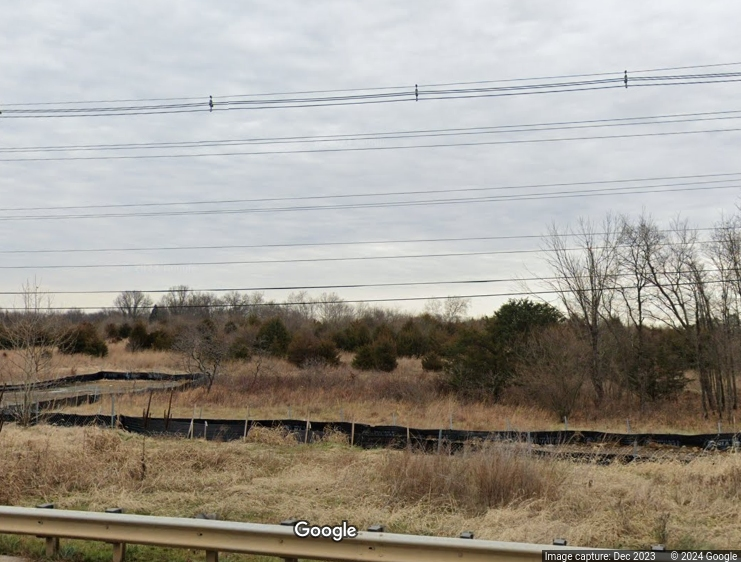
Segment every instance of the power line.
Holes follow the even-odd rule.
[[[623,70],[587,73],[555,75],[521,78],[492,79],[475,81],[419,84],[419,86],[432,88],[437,87],[530,81],[557,80],[575,78],[586,78],[602,76],[622,76]],[[265,97],[283,95],[299,95],[329,93],[339,93],[369,91],[400,90],[409,89],[411,85],[407,85],[345,88],[341,89],[324,89],[268,92],[245,94],[238,94],[219,96],[213,96],[214,99],[225,99],[245,97]],[[165,101],[197,101],[209,98],[208,93],[199,96],[177,97],[138,98],[95,100],[88,100],[45,102],[7,103],[3,107],[58,105],[123,103]],[[740,66],[741,62],[720,63],[632,70],[626,71],[632,74],[681,70],[715,68],[733,66]]]
[[[229,249],[293,248],[300,247],[323,247],[391,244],[460,242],[479,241],[534,239],[542,239],[554,236],[561,237],[574,237],[579,236],[576,232],[552,235],[520,235],[442,238],[410,239],[333,242],[295,243],[285,243],[246,245],[237,244],[190,246],[138,247],[98,248],[80,249],[76,248],[68,249],[16,250],[0,250],[0,254],[18,255],[23,254],[40,254],[122,252],[163,251],[183,251]],[[689,229],[693,231],[707,231],[714,230],[714,227]],[[659,232],[670,232],[670,230],[660,230]],[[707,242],[699,241],[700,245]],[[527,250],[535,252],[537,250]]]
[[[430,129],[325,135],[311,135],[234,139],[137,143],[9,147],[0,147],[0,153],[11,154],[138,150],[158,150],[170,148],[202,148],[232,146],[258,146],[278,144],[293,144],[343,142],[354,142],[458,136],[485,135],[495,134],[570,130],[591,128],[657,125],[737,119],[741,119],[741,110],[725,110],[721,111],[669,114],[633,117],[535,123],[510,125],[500,125],[459,128]]]
[[[189,293],[259,292],[270,291],[336,289],[373,288],[441,285],[488,284],[518,281],[539,281],[558,280],[560,277],[531,277],[529,278],[502,278],[458,280],[394,282],[364,283],[353,283],[318,285],[259,286],[243,288],[220,288],[194,289],[188,288]],[[86,291],[76,290],[74,291],[39,291],[34,293],[39,295],[116,294],[126,292],[126,290],[92,290]],[[173,292],[173,288],[169,289],[138,290],[142,293],[153,294],[161,294]],[[0,291],[0,295],[24,295],[24,291]]]
[[[451,295],[438,295],[418,297],[401,297],[366,299],[285,302],[270,302],[250,303],[242,306],[246,308],[269,307],[282,307],[308,305],[333,304],[354,304],[392,302],[411,302],[456,299],[468,299],[544,295],[555,295],[572,292],[579,292],[579,289],[569,290],[564,290],[551,289],[551,290],[523,291]],[[114,312],[119,310],[114,306],[102,307],[84,306],[82,307],[44,307],[44,310],[61,311],[87,311]],[[205,304],[190,304],[178,305],[177,308],[182,309],[211,310],[216,309],[234,309],[233,304],[223,303],[209,303]],[[20,307],[12,307],[3,309],[9,312],[23,312],[27,309]],[[713,284],[723,282],[722,280],[706,280],[705,284]],[[674,284],[676,286],[693,286],[692,282]],[[605,287],[604,290],[612,290],[623,289],[627,287]],[[588,292],[591,289],[583,289]]]
[[[485,187],[469,187],[378,192],[371,192],[272,197],[182,201],[154,203],[133,203],[21,207],[8,207],[0,209],[0,213],[8,212],[119,208],[151,207],[230,204],[313,200],[359,198],[450,193],[478,192],[558,187],[574,187],[594,185],[604,185],[689,179],[702,180],[709,178],[729,177],[724,179],[648,185],[642,187],[670,187],[704,185],[723,183],[738,181],[737,176],[741,176],[741,172],[722,173],[606,180],[597,180],[577,182],[566,182]],[[643,186],[629,186],[637,189]]]
[[[657,184],[644,187],[673,187],[689,185],[705,185],[738,181],[737,176],[741,176],[741,172],[720,173],[670,176],[660,176],[637,178],[532,184],[484,187],[469,187],[376,192],[347,193],[275,197],[180,201],[155,203],[134,203],[19,207],[8,207],[0,209],[0,213],[6,212],[117,208],[151,207],[224,204],[272,202],[313,200],[416,195],[424,195],[448,193],[478,192],[558,187],[570,187],[679,180],[705,180],[709,178],[729,178],[703,181]],[[632,186],[638,188],[642,186]]]
[[[242,293],[272,291],[338,289],[375,288],[401,287],[443,285],[467,285],[518,282],[548,282],[570,279],[565,276],[539,276],[537,277],[510,277],[475,279],[467,279],[424,281],[385,282],[367,283],[352,283],[313,285],[254,286],[250,287],[228,288],[221,287],[215,288],[193,288],[187,287],[187,294],[212,293]],[[57,291],[33,291],[38,295],[72,295],[117,294],[133,291],[120,289],[110,290],[79,290]],[[178,290],[172,287],[167,289],[141,289],[137,292],[148,294],[165,294]],[[28,294],[24,291],[0,291],[0,295],[11,296],[18,296]],[[673,275],[687,273],[680,271],[657,271],[656,275]],[[622,277],[632,277],[632,273],[615,273],[607,276],[616,279]],[[720,273],[719,269],[706,269],[706,273]],[[248,303],[241,306],[249,306]]]
[[[23,254],[92,253],[106,252],[179,251],[230,249],[249,249],[348,246],[394,244],[460,242],[506,240],[516,240],[578,237],[579,233],[555,233],[544,235],[538,234],[456,237],[440,238],[388,239],[351,241],[311,242],[259,244],[231,244],[188,246],[132,247],[86,248],[49,249],[0,250],[0,254],[18,255]],[[686,229],[693,232],[713,231],[720,227],[699,227]],[[676,229],[658,229],[658,233],[669,233],[676,232]],[[604,235],[604,232],[599,232],[594,235]],[[699,241],[698,243],[702,244],[707,242]]]
[[[308,97],[291,97],[240,99],[235,98],[213,102],[212,96],[200,102],[156,102],[145,105],[122,105],[67,108],[16,104],[4,110],[0,117],[7,119],[152,115],[221,111],[301,108],[425,101],[573,92],[620,88],[627,86],[622,75],[618,74],[614,77],[586,80],[487,87],[446,89],[421,88],[417,86],[396,91]],[[671,76],[662,75],[633,77],[630,83],[639,86],[663,86],[733,82],[741,81],[741,72],[725,72]]]
[[[275,264],[359,261],[393,260],[402,259],[419,259],[502,255],[513,255],[548,252],[548,249],[539,248],[537,249],[512,249],[466,252],[456,252],[362,256],[324,257],[273,259],[247,260],[228,260],[204,262],[191,261],[185,262],[157,263],[69,264],[35,265],[0,265],[0,270],[53,269],[100,269],[123,268],[168,267],[231,265]],[[574,247],[572,248],[562,248],[561,251],[579,251],[583,248]],[[708,244],[713,241],[696,241],[698,245]]]
[[[571,191],[536,193],[520,195],[502,195],[485,197],[412,200],[389,202],[360,203],[304,206],[228,209],[141,212],[129,213],[100,213],[53,215],[21,215],[0,217],[0,222],[15,221],[50,220],[69,220],[107,218],[141,218],[171,216],[200,216],[263,213],[360,209],[369,209],[464,204],[491,202],[510,202],[557,199],[580,197],[631,195],[638,194],[707,191],[741,188],[741,183],[732,185],[713,185],[697,187],[681,187],[665,189],[657,189],[652,186],[633,186]]]
[[[719,128],[715,129],[680,131],[667,131],[652,133],[636,133],[628,134],[526,139],[515,139],[495,141],[438,143],[399,145],[307,149],[217,152],[156,154],[118,155],[13,158],[0,158],[0,162],[37,162],[66,161],[121,160],[166,159],[196,158],[220,156],[257,156],[291,154],[309,154],[400,150],[428,148],[439,148],[485,146],[565,142],[588,140],[599,140],[641,138],[735,132],[741,131],[741,128]]]
[[[503,250],[499,251],[459,252],[372,256],[333,257],[317,258],[294,258],[274,260],[230,260],[203,262],[140,263],[92,264],[19,265],[0,265],[0,270],[55,269],[95,269],[128,268],[202,266],[269,264],[362,261],[439,258],[448,257],[461,257],[542,252],[542,250]]]
[[[556,294],[561,291],[535,291],[531,292],[515,292],[480,294],[435,296],[395,298],[361,299],[335,301],[278,302],[251,303],[244,308],[255,307],[279,307],[324,304],[355,304],[389,302],[405,302],[439,300],[454,298],[470,299],[479,298],[535,295],[540,294]],[[61,311],[89,311],[114,312],[118,310],[116,306],[100,307],[84,306],[82,307],[44,307],[44,310]],[[228,309],[232,305],[210,303],[201,305],[181,305],[177,308],[190,309]],[[9,312],[26,311],[21,306],[2,309]]]

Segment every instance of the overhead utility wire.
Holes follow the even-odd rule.
[[[660,68],[605,72],[541,76],[536,77],[496,79],[462,82],[457,82],[417,84],[421,87],[442,87],[447,86],[530,81],[557,80],[571,78],[584,78],[602,76],[615,76],[627,71],[630,75],[640,73],[712,68],[734,66],[741,66],[741,61],[734,62]],[[210,96],[204,94],[199,96],[121,99],[64,101],[48,102],[7,103],[4,107],[58,105],[124,103],[165,101],[193,101],[206,99]],[[224,99],[244,97],[276,96],[281,95],[296,95],[369,91],[398,90],[411,87],[408,85],[363,87],[337,89],[321,89],[297,91],[285,91],[213,96],[213,99]]]
[[[390,208],[405,207],[480,203],[485,202],[510,202],[602,196],[612,196],[657,193],[706,191],[741,188],[741,184],[732,185],[655,189],[651,185],[649,189],[637,188],[632,186],[589,190],[526,194],[522,195],[501,195],[485,197],[437,199],[345,204],[283,207],[171,211],[138,212],[134,213],[101,213],[53,215],[32,215],[0,216],[0,222],[43,220],[71,220],[105,218],[138,218],[172,216],[196,216],[287,212]]]
[[[740,127],[697,130],[675,131],[667,131],[651,133],[636,133],[612,135],[595,135],[591,136],[524,139],[515,139],[492,141],[478,141],[420,144],[352,147],[338,148],[326,148],[287,150],[275,150],[189,153],[120,155],[13,158],[0,158],[0,162],[37,162],[66,161],[121,160],[168,159],[196,158],[220,156],[259,156],[289,154],[309,154],[380,151],[438,148],[507,145],[566,142],[585,140],[599,140],[641,138],[719,133],[740,132]]]
[[[578,289],[566,290],[550,289],[552,290],[522,291],[476,294],[448,295],[442,296],[438,295],[418,297],[379,298],[371,299],[359,299],[335,301],[268,302],[244,304],[243,308],[260,307],[278,307],[325,304],[353,304],[391,302],[406,302],[440,300],[446,300],[451,298],[472,299],[482,298],[561,294],[565,292],[583,292]],[[90,306],[81,307],[50,307],[45,310],[66,311],[84,311],[88,310],[99,311],[115,311],[120,310],[115,306],[96,307]],[[227,309],[234,308],[233,304],[219,303],[211,303],[209,304],[191,304],[179,305],[178,308],[185,309]],[[22,312],[26,309],[20,307],[10,307],[3,310],[12,312],[17,311]],[[691,286],[695,283],[676,283],[674,286]],[[722,282],[722,280],[709,280],[704,283],[711,284]],[[622,289],[626,287],[605,287],[604,290]]]
[[[596,180],[576,182],[566,182],[484,187],[469,187],[378,192],[371,192],[272,197],[164,202],[160,203],[133,203],[20,207],[11,207],[0,209],[0,213],[5,212],[116,208],[148,207],[248,203],[294,201],[392,196],[413,195],[425,195],[445,193],[479,192],[558,187],[577,187],[593,185],[609,185],[613,184],[695,179],[704,181],[656,184],[643,186],[628,186],[632,188],[647,187],[671,187],[689,185],[705,185],[738,181],[737,176],[741,176],[741,172],[728,172],[722,173],[669,176],[661,176],[606,180]],[[728,179],[704,180],[708,178],[721,178],[726,177]]]
[[[314,107],[330,107],[335,106],[469,98],[476,97],[492,97],[549,93],[559,93],[628,87],[628,79],[626,75],[602,79],[490,87],[443,89],[422,89],[418,87],[392,92],[327,96],[244,99],[231,99],[214,102],[212,96],[202,102],[160,103],[145,105],[123,105],[87,107],[52,107],[34,108],[18,105],[1,110],[0,118],[10,119],[19,118],[88,117],[134,115],[150,115],[180,113],[224,111],[251,109]],[[727,73],[693,74],[674,76],[640,76],[631,78],[636,86],[664,86],[729,82],[741,81],[741,72],[728,72]]]
[[[358,142],[374,140],[389,140],[499,134],[588,129],[596,128],[656,125],[741,119],[741,110],[726,110],[720,111],[671,114],[647,116],[570,121],[549,122],[511,125],[498,125],[457,128],[406,130],[379,132],[326,135],[312,135],[234,139],[137,143],[6,147],[0,147],[0,153],[11,154],[61,152],[116,151],[127,150],[158,150],[172,148],[201,148],[231,146],[255,146],[279,144],[294,144],[340,142]]]
[[[538,277],[493,278],[456,280],[396,282],[362,283],[352,283],[321,285],[262,286],[235,288],[188,288],[188,292],[192,294],[201,293],[216,293],[231,292],[229,293],[298,290],[340,289],[395,287],[466,284],[488,284],[514,282],[547,282],[571,279],[570,277],[562,276],[542,276]],[[79,290],[57,291],[39,291],[34,293],[39,295],[118,294],[132,290]],[[137,290],[141,293],[152,294],[163,294],[173,292],[173,288],[163,289]],[[0,291],[0,295],[14,296],[27,294],[23,291]],[[675,275],[689,272],[675,271],[657,271],[656,275]],[[611,278],[632,277],[632,273],[619,273],[608,276]],[[704,270],[709,273],[719,272],[719,270]],[[586,278],[584,275],[576,277]]]
[[[539,235],[481,236],[473,237],[410,239],[363,241],[299,243],[253,244],[204,245],[198,246],[131,247],[105,248],[44,249],[40,250],[0,250],[0,254],[14,255],[31,254],[93,253],[160,251],[184,251],[230,249],[253,249],[342,246],[374,245],[393,244],[458,242],[527,239],[541,239],[555,237],[561,238],[578,237],[579,233],[557,233],[559,234]],[[712,231],[717,229],[710,227],[706,228],[693,228],[687,230],[694,231]],[[674,232],[674,230],[666,229],[660,229],[659,233]],[[706,244],[712,241],[698,241],[697,244]],[[605,233],[594,233],[600,235]]]
[[[58,269],[106,269],[129,268],[164,267],[243,265],[334,262],[416,259],[504,255],[516,255],[532,253],[544,253],[550,250],[541,248],[539,249],[515,249],[461,252],[382,255],[368,256],[324,257],[300,258],[268,259],[232,260],[206,261],[191,261],[160,263],[105,263],[83,264],[19,265],[0,265],[0,270]],[[563,251],[579,251],[583,248],[563,248]],[[709,243],[697,241],[697,245]]]

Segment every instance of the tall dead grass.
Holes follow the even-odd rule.
[[[739,548],[741,544],[741,455],[725,454],[702,455],[688,464],[672,461],[658,463],[603,466],[539,460],[493,444],[492,449],[453,455],[424,455],[402,451],[360,450],[332,441],[307,446],[273,433],[254,436],[255,443],[222,443],[180,439],[151,439],[99,428],[56,428],[41,425],[23,429],[10,424],[0,434],[0,503],[26,506],[52,500],[59,508],[98,511],[117,505],[132,513],[190,517],[200,512],[216,513],[222,519],[270,523],[297,516],[318,524],[336,524],[344,519],[361,528],[381,521],[392,532],[454,536],[472,528],[478,538],[548,544],[556,536],[566,537],[572,545],[641,548],[663,541],[670,548]]]
[[[230,363],[209,394],[203,387],[175,393],[172,415],[187,418],[203,410],[203,416],[242,419],[249,413],[251,418],[282,418],[290,416],[335,421],[341,419],[363,423],[404,425],[423,428],[449,427],[451,416],[454,428],[480,430],[550,430],[563,428],[565,424],[551,413],[536,406],[517,388],[509,389],[501,403],[461,402],[452,395],[440,391],[435,374],[423,372],[419,360],[400,358],[398,368],[390,373],[356,371],[350,365],[351,355],[344,353],[339,367],[313,366],[307,369],[299,369],[283,361],[270,358]],[[591,429],[611,431],[627,431],[627,418],[632,432],[683,432],[712,433],[717,431],[717,420],[703,418],[698,396],[690,390],[676,401],[654,403],[643,410],[626,398],[610,400],[598,408],[585,401],[568,420],[569,429]],[[93,372],[100,369],[146,371],[182,372],[182,364],[175,353],[147,351],[134,353],[126,351],[123,343],[111,344],[109,356],[101,359],[76,356],[58,356],[58,374]],[[129,415],[141,415],[148,403],[148,394],[117,397],[117,411]],[[169,403],[169,393],[155,393],[152,403],[152,415],[161,416]],[[73,410],[82,413],[93,413],[110,410],[110,402],[98,403]],[[741,423],[732,418],[722,422],[722,431],[740,431]]]
[[[543,459],[533,458],[523,451],[510,447],[487,445],[478,450],[461,454],[426,454],[408,449],[403,453],[388,453],[381,472],[392,502],[404,505],[423,503],[439,510],[460,510],[472,516],[483,515],[491,508],[501,508],[520,502],[538,499],[553,499],[565,479],[565,473],[557,463]]]

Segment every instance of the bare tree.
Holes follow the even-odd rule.
[[[517,368],[520,382],[528,394],[544,407],[549,409],[561,419],[570,415],[576,406],[583,386],[590,372],[590,350],[584,339],[579,336],[573,324],[566,323],[543,329],[530,338],[524,350],[523,357]]]
[[[114,304],[125,317],[134,319],[149,313],[152,307],[153,303],[152,299],[147,295],[140,291],[124,291],[116,297]]]
[[[654,309],[658,312],[654,317],[684,334],[688,347],[693,348],[701,390],[703,411],[707,417],[710,410],[722,413],[725,399],[718,392],[720,381],[713,365],[713,350],[709,346],[715,326],[712,308],[712,295],[709,289],[709,274],[702,258],[699,246],[697,230],[690,228],[686,220],[674,219],[668,232],[663,235],[660,247],[648,262],[649,280],[654,289],[653,294]]]
[[[429,314],[444,322],[452,323],[460,321],[466,314],[470,306],[471,300],[467,298],[461,297],[450,296],[444,299],[429,300],[425,306],[425,313]]]
[[[338,326],[352,318],[353,314],[352,307],[348,304],[335,293],[322,293],[319,297],[317,304],[318,314],[319,319],[326,325],[333,326]]]
[[[207,381],[207,388],[209,392],[217,377],[222,373],[224,364],[228,358],[229,345],[223,329],[214,319],[206,318],[195,325],[190,325],[185,328],[176,341],[174,348],[180,355],[183,361],[183,366],[188,373],[205,375]]]
[[[621,275],[617,277],[615,286],[619,297],[617,306],[619,315],[630,328],[615,336],[617,341],[629,339],[628,345],[623,345],[623,350],[629,352],[622,355],[622,362],[626,365],[624,374],[628,387],[638,395],[642,410],[647,399],[650,380],[650,367],[647,362],[645,339],[646,323],[650,315],[651,295],[650,270],[649,265],[661,248],[662,235],[650,216],[643,213],[635,223],[627,217],[621,217],[620,234],[618,249],[618,267]]]
[[[160,306],[165,307],[170,314],[177,315],[186,313],[188,309],[188,300],[192,290],[187,285],[178,285],[170,288],[168,292],[162,298],[160,302]]]
[[[586,330],[591,352],[590,377],[595,393],[596,404],[602,403],[605,392],[605,374],[601,358],[604,321],[610,317],[615,293],[615,285],[618,263],[619,224],[609,213],[602,222],[599,229],[588,220],[579,219],[576,229],[559,230],[554,223],[550,228],[545,243],[545,249],[548,253],[546,260],[553,273],[553,278],[546,282],[557,294],[571,317],[580,321]]]
[[[60,323],[60,317],[51,309],[51,297],[41,291],[35,282],[27,281],[22,288],[22,305],[19,310],[5,313],[0,321],[0,327],[6,348],[10,348],[2,364],[3,378],[20,387],[20,400],[17,405],[19,410],[19,422],[23,425],[29,425],[32,419],[36,386],[39,381],[51,379],[55,376],[54,359],[54,350],[65,342],[65,336]]]
[[[711,260],[716,269],[715,282],[717,297],[717,306],[718,324],[713,342],[718,354],[718,367],[722,372],[722,390],[726,413],[729,417],[738,404],[736,377],[740,362],[741,326],[739,321],[741,309],[741,217],[736,216],[730,219],[723,219],[716,225],[708,251]]]
[[[300,290],[302,291],[292,292],[286,297],[286,302],[291,304],[286,307],[286,310],[294,313],[299,316],[301,321],[312,321],[316,319],[317,313],[317,306],[310,295],[306,290]]]

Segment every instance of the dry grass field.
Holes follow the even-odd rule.
[[[548,543],[555,537],[566,537],[570,544],[606,547],[642,547],[661,542],[675,548],[740,548],[741,538],[741,456],[733,453],[699,454],[688,464],[670,458],[654,463],[604,466],[536,458],[505,446],[450,456],[383,450],[362,450],[350,447],[343,435],[330,435],[321,444],[303,445],[275,430],[254,430],[246,442],[223,443],[169,438],[146,438],[118,431],[90,428],[19,427],[7,423],[0,433],[0,504],[31,505],[52,500],[59,508],[93,510],[119,506],[132,513],[191,517],[200,512],[212,512],[225,519],[269,523],[300,516],[314,523],[331,524],[346,520],[361,528],[381,522],[392,532],[453,536],[472,529],[477,538]],[[249,408],[251,418],[274,418],[291,417],[387,424],[446,428],[452,413],[455,428],[537,430],[564,427],[547,411],[515,405],[515,396],[501,404],[463,403],[439,393],[435,375],[422,371],[418,361],[402,360],[394,373],[362,373],[351,368],[347,356],[339,367],[298,369],[273,359],[231,364],[209,393],[202,387],[173,393],[173,417],[190,417],[195,411],[204,417],[244,419]],[[623,431],[628,416],[634,431],[714,432],[717,422],[701,418],[697,397],[688,392],[679,402],[660,404],[642,413],[636,408],[589,408],[569,420],[569,427]],[[58,375],[78,374],[100,370],[182,372],[177,356],[169,353],[128,353],[117,343],[105,359],[59,356]],[[106,545],[71,542],[63,553],[68,560],[93,561],[110,559]],[[140,548],[131,549],[129,560],[198,560],[203,554]],[[36,555],[41,549],[39,540],[0,536],[0,552]],[[147,404],[149,394],[116,397],[118,412],[139,416]],[[167,406],[169,391],[152,395],[152,416],[160,417]],[[109,397],[100,402],[74,409],[79,412],[110,412]],[[223,557],[226,561],[258,558]]]
[[[297,516],[325,525],[346,520],[359,527],[381,522],[392,532],[453,536],[470,529],[481,539],[548,543],[555,537],[566,537],[571,544],[607,547],[643,547],[662,542],[673,548],[739,548],[741,538],[741,456],[729,453],[701,456],[686,464],[669,460],[659,463],[604,466],[538,459],[516,450],[501,447],[451,456],[350,448],[343,439],[332,435],[323,443],[303,446],[273,430],[257,431],[244,442],[219,443],[178,439],[152,439],[99,428],[59,428],[40,426],[24,429],[10,425],[0,433],[0,504],[29,505],[53,500],[59,508],[99,511],[116,505],[132,513],[192,517],[200,512],[213,512],[223,519],[270,523]],[[33,551],[32,540],[11,542],[0,542],[0,550]]]
[[[393,424],[422,428],[448,428],[452,417],[454,428],[480,430],[539,430],[562,429],[565,424],[548,411],[526,404],[528,399],[514,395],[498,404],[481,402],[465,403],[439,392],[436,374],[423,371],[418,360],[400,358],[398,368],[390,373],[357,371],[350,366],[351,356],[345,354],[339,367],[314,367],[299,369],[284,361],[269,358],[228,364],[210,392],[200,388],[174,393],[172,416],[188,418],[194,415],[213,418],[243,419],[248,415],[254,419],[287,418],[306,419],[329,421],[353,421],[378,425]],[[586,402],[568,421],[570,429],[589,429],[624,432],[629,418],[632,432],[666,432],[713,433],[717,431],[717,420],[702,418],[698,395],[691,388],[678,401],[655,404],[641,411],[637,403],[606,404],[598,409]],[[58,356],[56,372],[59,376],[92,372],[97,370],[183,372],[183,366],[177,354],[166,352],[128,353],[121,343],[110,345],[110,355],[101,359],[78,356]],[[136,394],[116,398],[117,411],[123,414],[141,416],[149,401],[149,394]],[[151,416],[162,417],[169,401],[169,392],[153,394]],[[110,412],[110,398],[104,398],[101,402],[67,410],[81,413]],[[723,431],[739,430],[735,420],[723,421]]]

